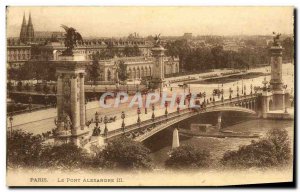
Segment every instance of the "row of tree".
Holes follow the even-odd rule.
[[[138,169],[151,170],[154,166],[150,155],[151,151],[142,144],[131,140],[127,138],[121,138],[108,142],[104,149],[94,148],[93,153],[88,153],[83,149],[71,144],[65,144],[57,146],[43,145],[41,137],[37,136],[17,130],[14,130],[6,142],[8,147],[7,154],[8,159],[7,164],[11,168],[18,167],[33,167],[63,169],[84,169],[88,168],[99,169],[118,169],[127,170]],[[253,141],[250,145],[241,146],[238,150],[225,152],[220,162],[224,167],[237,168],[247,168],[256,167],[263,168],[284,166],[291,162],[292,157],[289,138],[286,129],[275,128],[269,131],[266,137],[257,141]],[[177,170],[181,169],[185,170],[190,169],[206,168],[210,166],[212,162],[211,156],[209,152],[189,145],[184,145],[174,149],[165,163],[166,168]]]
[[[190,44],[187,40],[182,39],[167,43],[165,47],[167,49],[166,54],[169,56],[179,56],[180,63],[181,69],[184,69],[186,71],[195,71],[193,70],[201,71],[209,69],[224,68],[247,68],[270,63],[269,62],[269,47],[256,46],[255,41],[246,41],[246,47],[241,48],[237,51],[228,50],[224,50],[222,45],[216,45],[212,47],[199,46],[193,49]],[[294,55],[294,43],[292,38],[288,37],[282,41],[283,51],[283,62],[289,62],[293,61]]]

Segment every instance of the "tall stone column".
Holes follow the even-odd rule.
[[[271,73],[271,77],[270,84],[273,94],[273,102],[274,110],[281,110],[285,109],[285,93],[283,89],[282,76],[282,53],[283,47],[279,44],[278,39],[279,41],[279,36],[276,38],[274,38],[274,42],[270,49],[270,57]]]
[[[85,59],[82,55],[78,55],[66,56],[60,55],[57,60],[53,61],[53,64],[56,65],[56,72],[59,76],[57,82],[57,113],[59,121],[57,127],[58,133],[55,138],[55,143],[58,144],[64,143],[71,142],[79,146],[83,146],[88,143],[89,139],[89,131],[87,127],[85,127],[85,107],[84,84],[84,80],[85,66],[87,63]]]
[[[85,121],[86,117],[84,116],[86,116],[85,111],[86,113],[85,108],[85,98],[84,81],[84,75],[85,75],[84,73],[80,73],[80,126],[83,131],[84,128],[86,123]]]
[[[58,132],[60,132],[64,130],[63,123],[63,117],[62,119],[63,115],[63,75],[59,74],[57,76],[57,124]]]
[[[158,84],[160,91],[161,92],[163,88],[164,76],[165,73],[164,68],[164,55],[165,49],[161,46],[159,45],[155,47],[152,50],[153,55],[155,59],[153,68],[152,79],[153,83]]]
[[[78,74],[76,74],[72,76],[71,83],[71,96],[70,100],[71,108],[72,128],[71,131],[72,135],[77,135],[77,129],[79,128],[80,124],[80,115],[79,102],[79,98],[78,81]]]

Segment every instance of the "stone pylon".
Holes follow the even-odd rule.
[[[180,146],[179,139],[179,135],[178,130],[176,127],[173,132],[173,138],[172,145],[172,149],[174,149]]]
[[[274,41],[273,45],[270,48],[270,58],[271,72],[271,76],[270,85],[273,95],[273,110],[284,110],[285,108],[285,91],[283,90],[282,71],[282,52],[283,48],[282,47],[279,43]]]
[[[74,55],[76,56],[59,56],[57,60],[53,62],[56,66],[57,82],[57,135],[55,139],[56,144],[71,142],[79,146],[83,146],[87,142],[85,137],[89,131],[86,126],[85,117],[85,99],[84,84],[85,66],[87,63],[84,57]]]
[[[153,57],[155,58],[153,69],[152,82],[155,84],[157,84],[161,92],[163,88],[164,76],[164,53],[166,49],[159,45],[160,46],[155,46],[152,50]]]

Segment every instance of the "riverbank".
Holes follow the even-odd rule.
[[[188,84],[216,84],[229,83],[241,80],[242,79],[250,79],[255,78],[266,75],[270,75],[265,73],[259,72],[248,72],[250,73],[236,74],[224,77],[218,77],[212,78],[196,81],[191,82]]]

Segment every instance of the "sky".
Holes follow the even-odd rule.
[[[82,34],[83,37],[121,37],[126,36],[130,33],[138,32],[141,36],[146,36],[161,33],[162,36],[180,36],[187,32],[193,33],[195,35],[271,35],[273,31],[285,34],[293,34],[293,7],[15,7],[11,6],[7,8],[7,37],[15,37],[19,36],[23,16],[24,12],[27,20],[30,11],[35,31],[64,31],[60,26],[62,24],[73,27]]]

